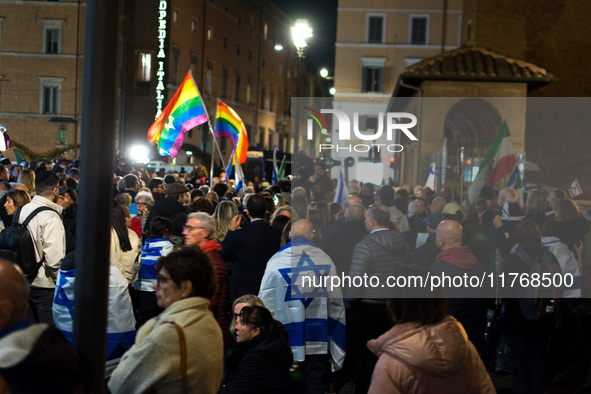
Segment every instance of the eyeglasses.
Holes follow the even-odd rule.
[[[171,278],[163,276],[159,274],[157,276],[157,283],[160,288],[162,285],[167,283],[172,280]]]
[[[148,203],[144,202],[139,202],[135,204],[138,206],[146,206],[150,207],[152,206]]]
[[[190,226],[187,225],[183,226],[184,231],[185,230],[189,230],[190,231],[196,229],[207,229],[204,227],[194,226]]]

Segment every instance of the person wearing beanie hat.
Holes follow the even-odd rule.
[[[170,185],[176,183],[176,179],[174,175],[170,174],[169,174],[165,176],[163,180],[166,185]]]
[[[172,221],[180,215],[185,215],[189,212],[188,205],[190,202],[190,190],[182,184],[178,183],[170,183],[166,189],[166,197],[156,201],[149,214],[144,227],[145,232],[149,230],[151,222],[154,217],[166,217]]]

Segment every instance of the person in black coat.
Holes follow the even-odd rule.
[[[252,195],[247,201],[247,213],[252,222],[245,228],[233,232],[239,223],[233,218],[231,225],[231,229],[226,235],[222,243],[221,256],[230,268],[229,289],[229,302],[245,294],[258,294],[262,278],[264,274],[267,262],[280,248],[281,231],[270,226],[263,221],[266,211],[266,201],[261,195]]]
[[[356,204],[348,207],[345,213],[345,223],[342,227],[323,239],[323,244],[322,249],[328,254],[335,265],[338,274],[347,273],[350,265],[351,259],[355,245],[367,235],[367,231],[364,224],[365,216],[365,208],[361,205]]]
[[[289,371],[293,363],[293,355],[288,342],[288,334],[281,323],[273,319],[271,312],[266,308],[258,306],[244,306],[236,320],[236,337],[224,360],[224,376],[218,394],[243,393],[255,393],[259,394],[272,393],[289,393],[290,379]]]
[[[415,249],[412,260],[416,266],[424,268],[428,267],[431,264],[436,261],[436,258],[440,251],[436,244],[436,236],[435,232],[439,223],[446,219],[445,215],[438,212],[428,214],[430,215],[424,219],[424,223],[427,225],[429,236],[423,245]]]
[[[485,272],[484,267],[470,250],[468,246],[462,246],[463,231],[461,225],[456,220],[445,220],[438,224],[436,232],[436,244],[441,251],[437,256],[435,262],[428,267],[431,272],[439,277],[443,274],[448,277],[469,277],[475,276],[480,279]],[[463,286],[445,286],[448,314],[457,319],[463,326],[470,340],[479,352],[484,347],[488,300],[479,294],[480,288],[469,285]]]
[[[508,286],[502,289],[504,298],[502,326],[512,353],[513,377],[514,393],[543,393],[546,353],[546,347],[556,324],[555,316],[537,320],[531,320],[525,317],[521,307],[520,298],[524,298],[525,289],[521,289],[518,284],[514,286]],[[557,259],[542,246],[540,230],[534,222],[529,220],[521,220],[515,228],[515,238],[517,245],[517,251],[509,255],[504,262],[503,273],[506,278],[513,274],[519,276],[530,273],[530,267],[518,254],[521,250],[534,261],[539,260],[544,262],[544,254],[550,254],[549,259]]]
[[[166,198],[158,199],[150,211],[143,230],[145,233],[149,233],[151,222],[154,217],[163,217],[167,218],[173,222],[179,215],[188,213],[188,208],[185,204],[185,198],[186,196],[190,203],[190,192],[187,187],[178,183],[174,183],[168,186]]]

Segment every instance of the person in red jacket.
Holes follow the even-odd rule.
[[[215,227],[213,218],[209,214],[202,212],[189,213],[183,232],[185,240],[185,245],[197,245],[203,249],[211,261],[214,267],[218,284],[218,289],[211,301],[209,309],[212,311],[225,337],[228,333],[228,324],[227,303],[228,299],[227,284],[227,271],[223,260],[219,253],[222,249],[221,245],[212,237],[213,232]]]

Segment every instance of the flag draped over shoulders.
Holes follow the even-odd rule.
[[[194,81],[190,71],[189,71],[173,97],[163,111],[159,115],[148,131],[148,142],[157,142],[159,146],[159,153],[163,156],[168,156],[175,157],[180,149],[184,139],[184,134],[191,129],[208,121],[207,113],[197,87]]]
[[[218,138],[225,137],[229,138],[233,146],[233,150],[226,171],[229,177],[231,174],[232,165],[235,164],[235,160],[238,159],[238,163],[242,164],[246,162],[246,158],[248,149],[248,138],[246,128],[239,115],[229,106],[220,100],[218,101],[216,116],[215,137]]]
[[[135,326],[136,322],[129,294],[127,281],[116,267],[111,264],[109,278],[109,291],[106,342],[106,357],[107,365],[116,366],[120,357],[134,344],[136,335]],[[53,316],[57,328],[61,330],[68,341],[72,342],[73,338],[74,303],[75,271],[60,269],[57,280],[53,306]]]
[[[274,314],[274,318],[283,323],[289,335],[289,343],[296,361],[305,361],[306,355],[314,355],[325,354],[329,356],[333,371],[338,370],[342,367],[346,349],[345,342],[346,319],[341,287],[331,287],[331,277],[337,276],[336,268],[328,255],[311,242],[299,237],[286,245],[269,260],[261,284],[259,296],[269,310]],[[324,278],[326,282],[320,282]]]

